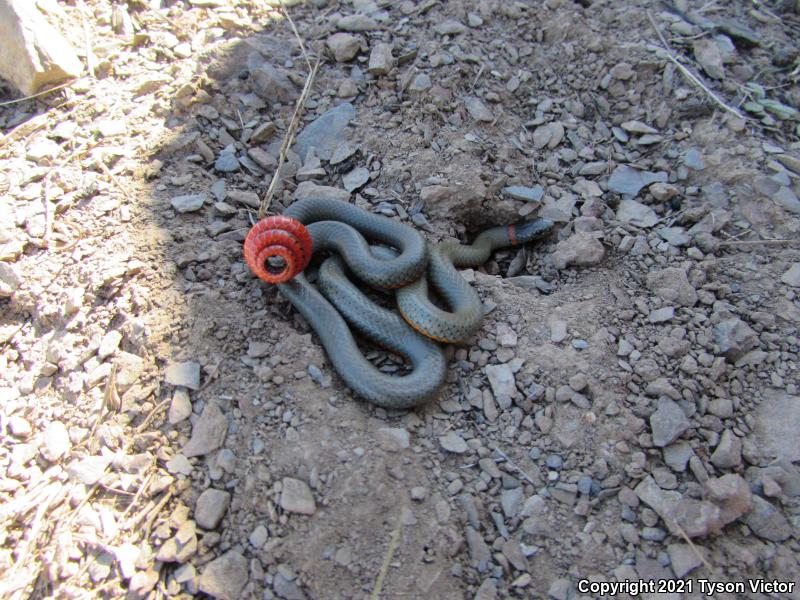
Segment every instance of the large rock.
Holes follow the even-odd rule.
[[[453,219],[469,227],[486,227],[487,216],[482,207],[482,203],[486,196],[487,191],[485,186],[477,175],[468,180],[447,185],[440,185],[436,184],[424,187],[420,190],[420,198],[425,206],[427,214],[436,219]]]
[[[79,76],[83,71],[83,66],[67,40],[53,27],[47,22],[31,0],[0,0],[0,76],[8,80],[26,95],[34,94],[44,85]]]
[[[713,326],[713,333],[714,339],[719,348],[719,353],[724,356],[731,362],[735,362],[758,345],[758,337],[755,331],[746,323],[738,318],[734,317],[723,321]]]
[[[569,266],[589,266],[597,264],[603,260],[605,252],[603,245],[594,234],[585,232],[579,232],[560,242],[559,242],[552,256],[553,265],[558,269],[564,269]]]
[[[666,397],[663,397],[659,399],[657,410],[650,416],[653,444],[657,447],[664,447],[670,444],[683,434],[690,426],[690,422],[681,408],[678,404]]]

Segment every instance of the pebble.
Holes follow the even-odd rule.
[[[221,600],[237,600],[242,597],[242,593],[249,580],[249,567],[248,560],[236,550],[231,550],[206,564],[199,579],[199,589],[203,592]]]
[[[194,516],[196,523],[202,528],[208,530],[215,529],[223,519],[229,507],[231,499],[231,495],[227,492],[212,488],[208,488],[201,493],[196,502]]]
[[[0,262],[0,297],[11,297],[19,287],[21,280],[14,267],[4,262]]]
[[[28,420],[27,420],[22,417],[14,415],[8,419],[8,430],[13,436],[24,439],[29,437],[32,432],[32,428]]]
[[[690,423],[684,412],[677,403],[667,398],[662,397],[658,402],[657,410],[651,415],[650,420],[653,443],[656,447],[664,447],[669,445],[679,437],[690,427]]]
[[[524,499],[524,491],[522,487],[515,488],[504,490],[501,494],[500,501],[503,512],[507,518],[511,519],[515,518],[520,511],[522,507]]]
[[[342,182],[344,189],[351,193],[363,187],[370,179],[370,171],[365,168],[361,167],[352,170],[342,177]]]
[[[670,561],[670,565],[674,574],[678,578],[683,578],[691,572],[699,567],[703,564],[701,554],[705,550],[701,547],[696,546],[693,548],[686,544],[681,544],[675,543],[667,545],[667,551]]]
[[[650,272],[647,276],[647,287],[666,302],[683,306],[690,307],[696,304],[698,297],[695,288],[689,283],[686,271],[681,268],[672,267],[656,271]]]
[[[71,477],[86,485],[94,485],[105,475],[106,469],[111,462],[111,458],[104,456],[90,456],[72,461],[67,467],[67,471]]]
[[[473,96],[465,98],[465,105],[470,116],[477,121],[487,122],[491,122],[494,120],[494,116],[489,108],[479,99]]]
[[[567,323],[562,320],[551,320],[550,323],[550,338],[551,342],[555,343],[559,343],[564,340],[567,336]]]
[[[427,488],[420,486],[416,486],[411,488],[410,495],[411,499],[418,502],[422,502],[426,499],[428,492]]]
[[[266,543],[268,539],[268,533],[267,529],[263,524],[259,524],[251,533],[248,540],[253,547],[257,549],[261,549]]]
[[[374,19],[369,16],[364,14],[357,13],[352,15],[348,15],[340,18],[337,23],[337,28],[343,31],[356,32],[363,32],[372,31],[380,27]]]
[[[377,438],[382,448],[388,451],[395,452],[410,448],[410,435],[407,429],[401,428],[396,428],[384,427],[377,430]]]
[[[513,185],[502,189],[503,194],[504,194],[515,200],[534,203],[540,202],[544,195],[544,191],[543,187],[538,185],[530,187],[519,185]]]
[[[432,87],[432,82],[430,78],[426,73],[420,73],[415,76],[409,87],[410,92],[422,92],[427,90]]]
[[[122,335],[119,331],[111,330],[106,333],[102,339],[98,351],[98,356],[101,360],[113,354],[117,349],[122,339]]]
[[[338,32],[329,37],[326,42],[329,49],[337,62],[347,62],[353,59],[360,51],[361,41],[358,37],[349,33]]]
[[[182,449],[182,453],[188,458],[190,457],[206,455],[218,449],[222,446],[228,430],[228,420],[217,404],[212,402],[206,405],[200,417],[193,425],[191,438]]]
[[[794,263],[781,277],[782,282],[793,287],[800,287],[800,263]]]
[[[394,59],[392,55],[392,46],[385,43],[379,43],[374,46],[370,54],[368,66],[368,71],[375,76],[387,75],[394,65]]]
[[[454,19],[448,19],[437,24],[434,28],[435,31],[441,35],[459,35],[465,32],[467,28],[463,23]]]
[[[445,451],[457,454],[463,454],[467,452],[469,448],[464,439],[456,433],[451,431],[445,435],[438,438],[440,444]]]
[[[316,510],[316,504],[309,486],[303,481],[293,478],[286,478],[282,479],[282,488],[280,500],[280,505],[286,512],[308,515],[313,515]]]
[[[223,151],[218,157],[215,162],[215,169],[220,172],[226,173],[238,171],[240,167],[240,161],[233,152]]]
[[[721,80],[725,78],[725,70],[723,64],[723,58],[718,44],[714,39],[706,38],[701,38],[694,41],[693,46],[693,51],[696,58],[708,76],[717,79]]]
[[[490,550],[480,533],[474,529],[470,524],[466,528],[466,538],[472,565],[480,573],[485,573],[488,569],[491,558]]]
[[[502,364],[498,365],[487,365],[484,369],[495,398],[499,398],[504,397],[511,398],[516,395],[517,390],[515,377],[512,369],[509,364]]]
[[[195,362],[180,362],[178,363],[172,363],[167,366],[165,370],[165,381],[172,385],[185,387],[197,391],[200,387],[200,365]]]
[[[569,579],[563,578],[558,578],[549,586],[548,595],[555,600],[572,600],[574,596],[574,592],[573,587]]]
[[[658,223],[659,219],[656,213],[649,207],[634,200],[621,200],[616,213],[616,219],[622,222],[643,228],[648,228],[652,227]]]
[[[555,250],[551,256],[554,267],[561,270],[571,266],[590,266],[600,263],[603,259],[605,255],[605,249],[603,245],[597,238],[595,234],[586,232],[573,233],[569,238],[558,243]]]
[[[473,600],[495,600],[497,597],[497,586],[495,580],[491,578],[486,578],[481,584],[476,592]]]
[[[706,166],[703,160],[702,155],[699,150],[695,148],[690,148],[685,154],[683,158],[683,163],[689,168],[698,171],[704,170]]]
[[[627,165],[619,165],[612,173],[608,181],[608,187],[610,191],[620,194],[624,196],[635,197],[645,187],[653,183],[658,182],[666,183],[668,179],[667,173],[663,172],[653,173],[654,172],[641,171]]]
[[[184,454],[178,453],[171,457],[166,463],[167,470],[174,475],[181,475],[190,476],[194,467]]]
[[[719,349],[719,353],[724,356],[731,362],[735,363],[747,353],[758,345],[758,337],[754,330],[737,316],[720,322],[713,326],[713,334],[714,340]]]
[[[185,213],[198,211],[202,208],[205,202],[206,198],[205,194],[192,194],[188,195],[183,195],[172,198],[171,203],[172,207],[179,213]]]
[[[65,456],[71,450],[71,441],[66,427],[61,421],[54,421],[44,430],[44,443],[41,449],[42,456],[49,462],[54,462]]]
[[[751,530],[758,536],[762,538],[776,543],[784,541],[791,537],[793,529],[787,518],[771,503],[758,496],[753,496],[753,509],[745,516],[744,521]]]
[[[673,319],[675,315],[675,311],[674,307],[668,306],[662,308],[651,311],[648,315],[648,320],[652,323],[656,324],[666,322]]]
[[[181,387],[176,389],[173,395],[168,413],[168,420],[170,424],[174,425],[183,421],[191,416],[192,412],[192,406],[189,394],[186,389]]]
[[[715,450],[710,459],[715,466],[721,469],[728,469],[737,467],[741,465],[742,441],[731,430],[727,429],[722,432],[719,442]]]
[[[315,148],[317,157],[322,160],[330,160],[333,153],[340,144],[345,141],[345,132],[349,124],[356,116],[356,111],[352,103],[346,102],[331,109],[318,117],[308,125],[297,135],[293,149],[302,159],[306,158],[309,149]],[[311,182],[303,182],[302,186]]]

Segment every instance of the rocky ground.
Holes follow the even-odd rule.
[[[129,1],[127,5],[41,2],[94,73],[57,92],[32,100],[16,99],[8,87],[0,111],[0,549],[2,597],[190,597],[201,593],[220,598],[578,598],[580,580],[682,579],[798,581],[800,540],[800,394],[798,388],[800,177],[800,5],[791,1],[657,3],[649,1],[374,0],[287,2],[291,23],[273,2],[221,0]],[[323,57],[295,143],[281,171],[273,212],[306,195],[331,195],[414,225],[430,240],[470,239],[483,227],[543,214],[558,222],[557,233],[534,248],[498,252],[484,268],[463,273],[480,292],[487,314],[482,331],[471,344],[448,349],[450,376],[439,398],[419,410],[395,413],[365,405],[344,388],[310,329],[283,298],[248,273],[240,246],[278,165],[279,149],[309,70],[304,53]],[[382,369],[398,370],[392,356],[366,349]]]

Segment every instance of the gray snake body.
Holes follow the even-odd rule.
[[[470,247],[449,242],[429,247],[417,231],[396,221],[337,200],[311,198],[295,202],[283,214],[306,225],[313,244],[313,253],[331,249],[343,258],[332,257],[322,263],[319,273],[319,291],[311,285],[302,273],[279,285],[280,291],[306,319],[319,337],[335,369],[354,392],[377,406],[396,409],[413,407],[434,396],[446,376],[446,362],[440,347],[431,340],[457,343],[472,337],[480,328],[482,305],[476,292],[459,274],[456,267],[478,266],[487,260],[493,249],[526,243],[548,231],[553,225],[548,219],[537,219],[515,226],[492,228],[482,233]],[[362,355],[347,323],[373,341],[407,358],[412,365],[408,375],[393,376],[380,371]],[[403,318],[377,305],[363,294],[346,276],[344,262],[355,277],[375,287],[397,288],[398,307]],[[259,250],[257,236],[245,243],[245,256],[249,265],[258,273],[255,257]],[[428,279],[451,310],[445,311],[433,304],[428,297]],[[266,220],[256,225],[251,232],[266,237],[265,228],[256,229]],[[395,249],[392,253],[384,248],[371,246],[369,242],[385,244]]]

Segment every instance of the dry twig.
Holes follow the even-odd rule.
[[[398,543],[402,527],[403,515],[402,508],[398,517],[397,524],[393,532],[386,552],[373,590],[370,596],[370,600],[379,600],[385,578],[387,574],[395,551]]]

